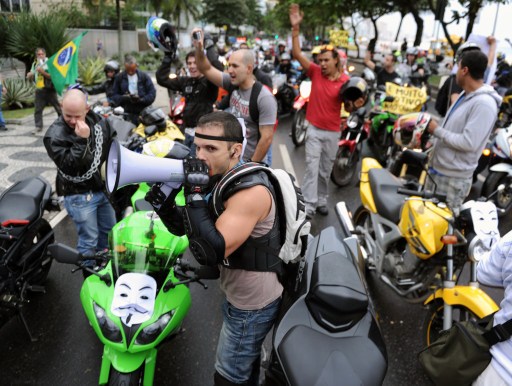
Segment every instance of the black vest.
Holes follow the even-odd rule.
[[[232,269],[242,269],[250,271],[274,272],[281,276],[283,272],[283,262],[279,257],[279,253],[281,246],[278,211],[276,206],[274,224],[269,232],[263,236],[258,238],[250,237],[236,250],[230,255],[224,259],[223,266]],[[256,172],[244,175],[237,179],[234,179],[230,185],[225,187],[222,193],[222,202],[225,202],[227,199],[240,190],[259,185],[265,186],[271,193],[274,200],[274,205],[278,205],[273,187],[264,171],[254,171]],[[218,218],[213,207],[213,200],[210,200],[210,210],[214,218]],[[220,184],[217,184],[212,193],[212,196],[218,194],[217,190]],[[219,215],[225,208],[216,208]]]

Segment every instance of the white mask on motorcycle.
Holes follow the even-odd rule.
[[[135,324],[140,324],[150,319],[153,313],[155,304],[157,283],[153,278],[147,275],[139,273],[127,273],[120,276],[115,284],[114,295],[111,307],[112,314],[121,318],[122,322],[129,327]]]

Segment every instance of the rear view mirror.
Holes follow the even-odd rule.
[[[73,264],[75,265],[82,259],[82,255],[75,249],[60,243],[55,244],[48,245],[48,250],[55,260],[61,263],[68,264]]]

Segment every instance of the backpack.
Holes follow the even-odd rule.
[[[455,77],[454,75],[450,75],[446,80],[438,91],[435,104],[435,108],[438,113],[443,117],[446,115],[450,101],[452,85]]]
[[[259,110],[257,101],[260,93],[263,87],[266,87],[272,93],[272,89],[258,81],[256,81],[251,89],[251,93],[249,99],[249,115],[252,121],[256,123],[257,126],[259,126]],[[228,108],[231,95],[233,91],[239,89],[236,87],[229,92],[227,96],[225,96],[227,104],[227,106],[225,102],[221,104],[219,108],[221,107]],[[276,116],[276,120],[274,126],[274,131],[276,130],[278,125],[278,120]],[[258,137],[259,140],[259,134]]]
[[[280,244],[279,257],[284,263],[284,284],[285,288],[297,291],[305,261],[305,256],[311,224],[306,218],[305,203],[300,187],[296,183],[294,177],[283,169],[273,169],[260,163],[248,162],[235,167],[222,178],[212,198],[215,213],[218,217],[224,209],[223,202],[223,193],[228,186],[243,175],[259,171],[265,171],[275,192],[276,207],[278,215],[281,240]]]

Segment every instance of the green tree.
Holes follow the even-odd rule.
[[[177,29],[178,35],[180,30],[180,25],[182,16],[184,17],[186,24],[190,23],[191,18],[198,19],[201,13],[201,0],[170,0],[172,1],[165,2],[163,6],[163,12],[167,19],[175,22]]]
[[[248,17],[245,24],[255,27],[257,31],[261,30],[263,25],[263,16],[261,6],[257,0],[247,0],[246,4],[248,8]]]
[[[211,23],[218,27],[225,25],[229,28],[232,26],[237,27],[245,23],[249,14],[249,9],[245,0],[206,0],[203,2],[204,8],[202,17],[206,22]]]
[[[52,55],[60,49],[70,39],[67,32],[68,20],[66,16],[58,12],[52,12],[37,14],[23,12],[11,17],[7,20],[3,32],[5,39],[4,43],[6,55],[16,58],[24,63],[28,73],[35,55],[35,49],[38,47],[45,47],[48,57]]]

